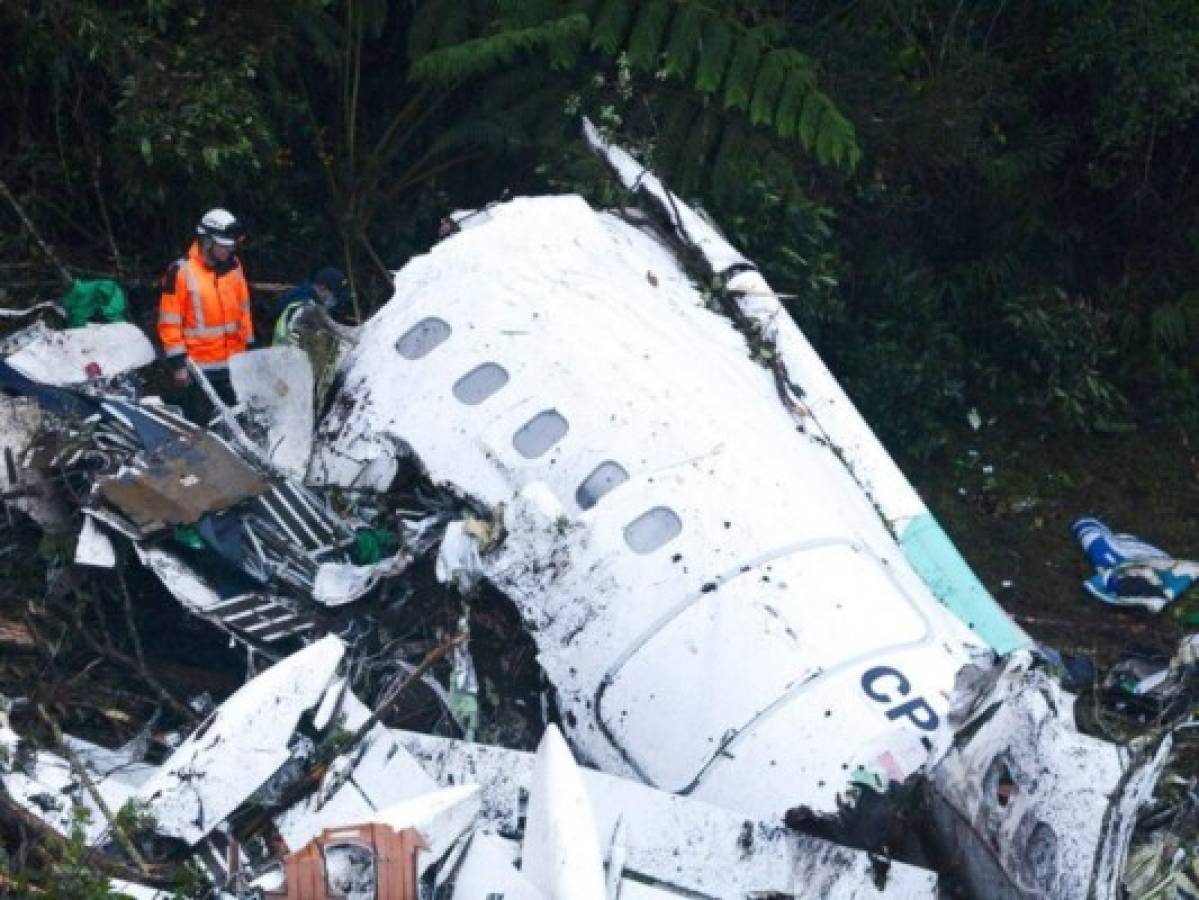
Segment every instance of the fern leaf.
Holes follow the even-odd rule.
[[[725,79],[724,104],[725,108],[743,110],[748,108],[756,74],[761,60],[763,47],[755,33],[749,33],[740,39]]]
[[[856,132],[855,138],[848,146],[846,157],[846,165],[851,170],[855,170],[862,160],[862,150],[856,139]]]
[[[834,128],[828,127],[827,118],[827,110],[825,110],[826,115],[822,116],[821,125],[816,136],[815,153],[817,160],[823,165],[828,165],[835,162],[834,149],[835,145]]]
[[[629,39],[627,52],[631,65],[646,71],[651,71],[657,68],[658,54],[671,18],[671,3],[667,0],[654,0],[642,7],[634,25]]]
[[[701,93],[715,93],[723,83],[734,41],[734,35],[732,29],[728,23],[714,17],[708,20],[704,28],[699,63],[695,79],[695,86]]]
[[[412,64],[411,75],[414,80],[427,82],[450,81],[488,72],[508,63],[520,52],[538,48],[552,47],[559,43],[577,41],[585,35],[589,25],[586,15],[574,14],[538,26],[505,32],[464,42],[427,53]]]
[[[821,119],[817,144],[817,155],[821,162],[840,165],[844,162],[846,149],[846,133],[848,126],[848,122],[830,103],[826,103],[824,113]]]
[[[762,64],[755,83],[752,99],[749,106],[749,119],[756,125],[775,122],[775,111],[786,76],[786,51],[776,50],[768,54]]]
[[[684,5],[676,13],[672,21],[669,37],[665,51],[665,70],[670,75],[685,79],[690,71],[695,55],[701,51],[703,23],[700,13],[694,6]]]
[[[837,109],[826,95],[820,94],[824,107],[824,113],[821,119],[820,130],[824,138],[828,159],[837,166],[846,166],[852,169],[857,165],[861,152],[856,142],[856,135],[852,123]],[[818,138],[818,158],[820,140]]]
[[[1179,349],[1186,344],[1187,336],[1187,324],[1185,315],[1181,304],[1173,303],[1162,305],[1153,310],[1150,316],[1150,331],[1155,345],[1167,351]]]
[[[631,12],[628,0],[607,0],[595,17],[591,38],[591,48],[609,55],[616,55],[624,45],[624,36],[629,24]]]
[[[798,131],[800,113],[805,98],[814,86],[810,77],[805,73],[790,71],[782,88],[775,114],[774,127],[780,137],[787,139],[795,137]]]
[[[559,14],[558,5],[550,0],[493,0],[500,15],[500,21],[509,23],[510,27],[531,27],[554,17]]]
[[[821,95],[815,90],[807,92],[803,101],[803,105],[798,125],[797,135],[802,145],[807,149],[812,149],[816,141],[821,117],[824,111]]]

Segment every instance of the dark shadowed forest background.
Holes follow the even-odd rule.
[[[1038,636],[1109,655],[1133,636],[1153,640],[1183,622],[1184,606],[1166,624],[1098,607],[1077,588],[1086,567],[1067,530],[1073,516],[1095,512],[1183,557],[1199,556],[1199,457],[1193,443],[1199,413],[1199,6],[1192,0],[839,0],[825,3],[760,0],[266,0],[246,4],[151,0],[136,2],[7,2],[0,4],[0,178],[75,275],[118,277],[130,291],[139,321],[153,321],[158,273],[181,250],[202,210],[225,205],[245,221],[252,236],[244,257],[252,282],[291,283],[325,262],[349,271],[363,316],[388,299],[388,272],[430,246],[446,213],[520,194],[577,190],[597,204],[626,202],[580,144],[579,118],[586,114],[653,166],[676,191],[705,208],[788,299],[788,307],[996,594]],[[0,304],[20,307],[58,295],[62,284],[8,204],[0,204]]]

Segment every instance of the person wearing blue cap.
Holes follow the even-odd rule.
[[[317,270],[310,279],[294,287],[282,297],[277,306],[272,342],[274,346],[295,345],[305,325],[306,312],[319,308],[332,317],[336,318],[346,315],[351,302],[348,281],[344,273],[335,267],[329,266]]]

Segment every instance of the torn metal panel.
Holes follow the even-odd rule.
[[[287,846],[294,849],[301,847],[327,828],[345,824],[366,821],[379,809],[388,808],[436,790],[439,785],[404,748],[398,736],[382,726],[376,726],[364,739],[362,744],[350,758],[333,766],[316,792],[281,813],[274,821],[279,834]],[[347,728],[355,727],[352,719],[342,724]],[[353,705],[362,705],[354,698]]]
[[[128,323],[92,324],[67,330],[51,330],[39,324],[26,330],[28,335],[19,348],[6,357],[6,362],[19,373],[42,384],[62,386],[78,384],[101,378],[110,378],[148,365],[154,361],[156,355],[153,346],[139,327]]]
[[[194,844],[202,839],[289,760],[292,735],[302,713],[317,707],[336,673],[346,646],[330,635],[278,663],[238,690],[176,750],[138,794],[155,818],[157,832]]]
[[[194,524],[206,514],[226,509],[243,500],[265,493],[270,486],[258,473],[244,463],[223,443],[206,433],[197,431],[160,446],[136,467],[126,467],[114,476],[98,481],[97,488],[99,495],[144,531],[151,532],[173,525]]]
[[[181,441],[185,441],[191,436],[203,431],[186,419],[174,413],[159,403],[146,400],[135,402],[109,397],[100,403],[100,409],[105,414],[106,420],[130,439],[130,445],[153,452]]]
[[[170,552],[155,548],[145,548],[135,544],[135,551],[142,563],[153,571],[177,600],[188,609],[200,615],[206,615],[222,602],[222,597],[207,584],[194,570],[178,557]]]
[[[19,752],[16,736],[9,731],[7,740],[0,738],[8,752],[0,771],[0,786],[11,799],[60,835],[67,837],[79,822],[78,809],[85,810],[84,836],[87,844],[94,844],[106,837],[108,826],[104,814],[89,791],[84,788],[68,760],[48,750],[28,748],[28,752]],[[137,797],[140,787],[155,771],[154,767],[139,763],[130,763],[102,775],[94,770],[90,773],[94,787],[110,810],[118,810],[127,802]]]
[[[578,846],[580,817],[560,816],[573,793],[561,787],[565,769],[579,777],[592,811],[592,842],[609,848],[619,822],[623,831],[625,884],[647,879],[685,895],[744,896],[754,891],[791,893],[796,897],[935,896],[935,874],[893,863],[883,892],[875,885],[876,872],[866,854],[763,823],[749,823],[742,815],[586,769],[576,769],[559,737],[555,759],[543,759],[541,779],[535,776],[534,754],[376,727],[358,752],[338,759],[315,794],[275,818],[276,827],[289,847],[301,846],[323,830],[341,824],[381,820],[375,811],[426,796],[437,786],[480,784],[482,789],[481,824],[460,862],[438,876],[464,892],[453,897],[484,898],[482,877],[462,878],[474,845],[487,836],[487,859],[495,859],[504,846],[487,831],[516,832],[522,827],[521,793],[531,795],[524,865],[519,876],[506,871],[503,878],[554,896],[531,858],[545,859],[561,839]],[[356,728],[370,713],[352,693],[342,696],[342,728]]]
[[[755,820],[717,806],[660,791],[635,782],[579,768],[593,813],[597,839],[606,846],[620,820],[626,824],[625,885],[644,880],[689,895],[726,897],[776,894],[795,898],[936,897],[935,873],[892,862],[883,887],[876,886],[874,865],[867,854]],[[534,754],[401,731],[402,743],[442,785],[476,782],[482,786],[483,817],[494,831],[514,831],[520,817],[519,795],[533,790]]]
[[[476,830],[469,838],[469,842],[457,867],[446,879],[452,886],[451,900],[490,900],[498,894],[506,900],[550,900],[549,896],[541,891],[517,869],[506,841],[491,834]]]
[[[63,743],[89,771],[102,778],[113,776],[131,786],[141,787],[157,767],[145,763],[144,759],[148,745],[150,731],[157,714],[143,728],[141,732],[124,745],[115,749],[106,748],[69,734],[63,734]]]
[[[369,821],[386,825],[397,831],[411,828],[418,832],[428,845],[428,851],[419,855],[418,870],[422,877],[430,866],[442,859],[454,844],[473,826],[481,808],[478,785],[465,784],[440,789],[380,810],[372,815]]]
[[[249,415],[260,422],[265,433],[262,443],[263,456],[277,471],[298,478],[302,477],[307,468],[312,449],[314,420],[312,368],[305,353],[295,347],[276,347],[251,351],[233,356],[230,360],[230,374],[233,387],[239,401],[247,407]]]
[[[977,895],[995,897],[1118,898],[1119,885],[1138,809],[1147,800],[1165,762],[1169,741],[1124,747],[1079,733],[1073,722],[1074,696],[1065,693],[1026,652],[1009,658],[1000,672],[989,674],[983,684],[964,682],[959,702],[965,707],[954,715],[960,737],[932,774],[930,786],[933,813],[941,839],[955,857],[964,859],[964,874]]]
[[[262,642],[268,644],[307,634],[315,629],[316,624],[311,611],[298,609],[295,602],[270,595],[258,593],[248,593],[222,600],[209,609],[209,615],[237,633],[244,636],[251,642]]]
[[[33,464],[34,450],[45,423],[41,408],[34,399],[27,397],[9,397],[0,395],[0,484],[8,504],[27,515],[43,528],[56,531],[69,523],[71,511],[61,494],[60,487],[49,480],[45,471]]]
[[[50,413],[85,418],[99,410],[98,402],[74,390],[42,384],[18,372],[5,361],[0,361],[0,389],[16,394],[36,399],[43,411]]]

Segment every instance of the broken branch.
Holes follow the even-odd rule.
[[[11,205],[27,231],[46,257],[54,266],[67,286],[73,285],[74,279],[67,268],[40,235],[30,219],[3,179],[0,179],[0,194],[4,195]]]
[[[383,700],[376,709],[359,727],[354,733],[346,747],[342,748],[343,753],[356,746],[384,715],[392,709],[406,690],[419,679],[434,665],[447,654],[466,640],[467,634],[459,633],[432,650],[417,667],[411,670],[405,677]]]
[[[75,752],[64,741],[62,732],[56,723],[39,703],[36,708],[37,715],[50,730],[56,747],[64,756],[103,816],[116,839],[143,877],[149,877],[152,873],[144,858],[120,823],[110,809]]]
[[[286,808],[320,785],[324,778],[330,764],[334,759],[353,750],[388,711],[392,709],[408,688],[417,681],[452,650],[466,640],[467,634],[460,633],[437,646],[390,691],[374,711],[346,741],[328,740],[319,747],[307,772],[284,793],[280,806]],[[269,821],[269,813],[264,810],[238,831],[243,836],[251,835]]]

